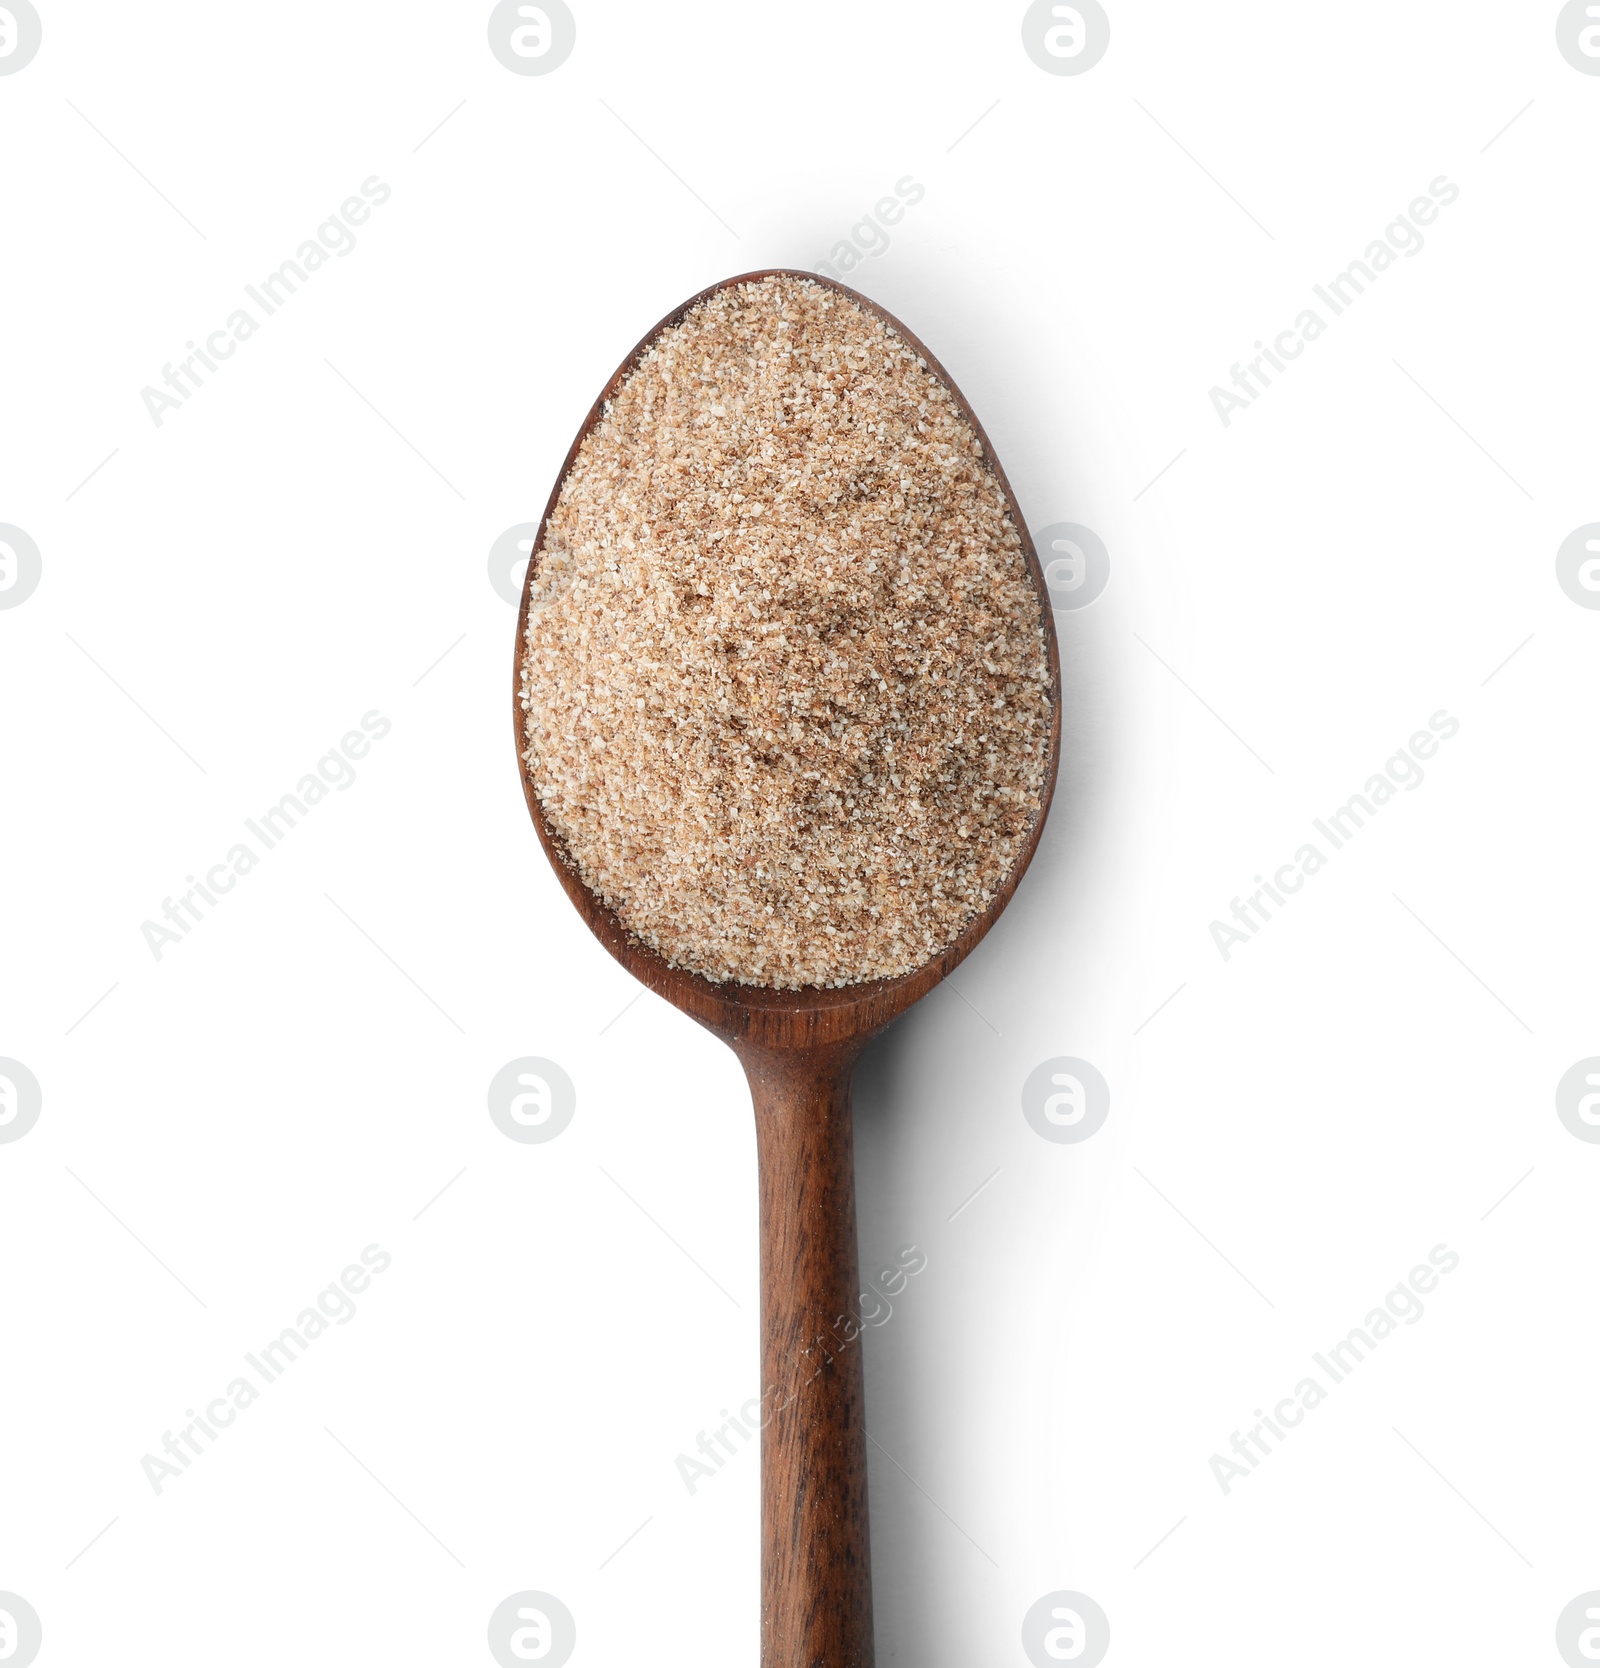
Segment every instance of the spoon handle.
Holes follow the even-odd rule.
[[[862,1357],[854,1189],[851,1082],[857,1047],[785,1051],[740,1048],[755,1106],[759,1158],[763,1360],[762,1521],[762,1668],[873,1668],[873,1641]]]

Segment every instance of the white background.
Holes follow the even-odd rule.
[[[686,295],[734,271],[817,262],[906,174],[927,193],[850,277],[937,352],[983,419],[1031,524],[1086,523],[1110,549],[1111,583],[1092,607],[1058,616],[1067,725],[1054,815],[1015,906],[966,967],[872,1048],[857,1079],[861,1252],[867,1270],[914,1242],[929,1260],[866,1343],[879,1659],[924,1668],[1023,1663],[1022,1615],[1052,1589],[1089,1593],[1111,1619],[1110,1664],[1554,1663],[1557,1612],[1600,1581],[1594,1327],[1600,1157],[1555,1116],[1561,1073],[1597,1052],[1594,715],[1600,621],[1556,586],[1556,546],[1599,512],[1593,169],[1600,87],[1557,53],[1554,6],[1111,3],[1111,49],[1087,74],[1047,75],[1021,49],[1021,5],[577,4],[577,49],[554,74],[513,75],[488,51],[485,6],[39,4],[43,49],[0,87],[0,513],[42,550],[37,593],[0,617],[1,1047],[43,1085],[38,1126],[0,1151],[0,1580],[43,1618],[42,1664],[490,1663],[484,1625],[508,1593],[542,1588],[573,1611],[579,1665],[756,1661],[758,1462],[745,1451],[690,1496],[674,1460],[758,1388],[755,1152],[747,1093],[731,1054],[633,983],[588,937],[546,867],[522,807],[509,724],[513,613],[485,572],[494,537],[538,513],[587,405],[635,339]],[[1208,928],[1442,708],[1461,731],[1258,936],[1223,960]],[[358,771],[158,962],[140,929],[374,708],[393,722]],[[1461,1266],[1272,1456],[1224,1495],[1209,1464],[1442,1241]],[[394,1266],[159,1497],[140,1464],[374,1241]],[[1460,197],[1255,405],[1224,428],[1207,396],[1443,174]],[[157,428],[139,396],[376,173],[393,191],[358,236]],[[547,1145],[508,1142],[486,1113],[489,1078],[519,1054],[557,1059],[577,1085],[577,1117]],[[1021,1116],[1022,1080],[1055,1055],[1090,1059],[1112,1086],[1107,1124],[1082,1145],[1042,1141]]]

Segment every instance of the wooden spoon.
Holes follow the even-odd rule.
[[[762,1668],[871,1668],[874,1657],[854,1184],[851,1089],[854,1066],[867,1041],[952,971],[987,933],[1010,900],[1036,848],[1055,784],[1060,746],[1059,663],[1049,596],[1023,516],[977,417],[931,352],[897,319],[853,290],[812,273],[785,271],[838,291],[892,327],[948,389],[981,442],[1007,502],[1040,603],[1050,670],[1050,749],[1040,808],[1015,864],[989,907],[942,954],[906,976],[833,989],[782,990],[708,980],[672,966],[636,939],[582,881],[546,818],[526,764],[520,673],[529,609],[529,584],[524,584],[513,662],[513,726],[525,797],[538,837],[571,901],[600,942],[636,979],[720,1036],[737,1053],[749,1081],[756,1119],[760,1194],[762,1366]],[[612,376],[578,431],[544,513],[527,572],[531,582],[564,479],[605,406],[657,336],[718,290],[776,275],[764,270],[733,277],[688,299],[653,328]]]

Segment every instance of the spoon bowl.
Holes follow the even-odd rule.
[[[570,900],[601,943],[637,980],[728,1042],[746,1070],[756,1117],[761,1199],[762,1364],[762,1668],[872,1668],[873,1650],[850,1090],[855,1061],[868,1040],[932,989],[969,955],[1008,905],[1037,847],[1056,781],[1060,746],[1060,670],[1048,590],[1021,511],[977,417],[936,357],[890,313],[846,286],[812,273],[772,268],[732,277],[691,297],[659,322],[617,368],[584,420],[555,483],[527,566],[513,658],[513,725],[524,793],[538,838]],[[535,575],[549,522],[582,444],[621,385],[661,333],[720,290],[774,276],[801,278],[836,291],[896,331],[947,389],[979,441],[1005,499],[1039,603],[1049,671],[1050,741],[1039,807],[1015,861],[990,902],[941,953],[905,975],[833,988],[782,989],[713,980],[672,965],[638,939],[584,882],[556,830],[548,822],[526,761],[521,666]]]

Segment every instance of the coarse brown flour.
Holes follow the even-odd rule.
[[[973,430],[946,386],[893,328],[834,288],[782,274],[719,290],[655,338],[582,444],[545,527],[530,592],[521,677],[527,765],[547,821],[582,879],[637,937],[672,963],[712,979],[787,988],[843,985],[910,972],[947,947],[992,899],[1022,852],[1041,804],[1052,724],[1045,620],[1004,495]]]

